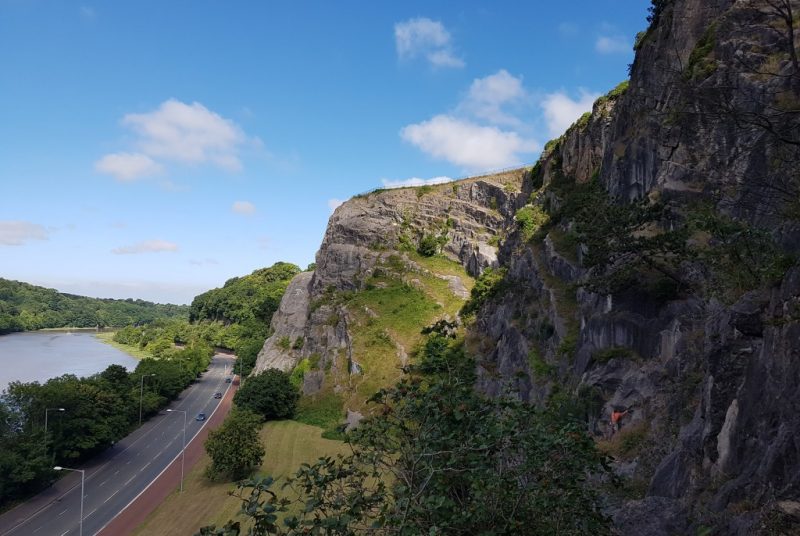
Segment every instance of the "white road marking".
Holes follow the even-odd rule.
[[[65,509],[65,510],[59,513],[58,515],[59,517],[68,511],[68,509]]]
[[[135,478],[135,474],[134,476],[130,478],[130,479],[125,482],[124,486],[126,486]]]
[[[138,471],[140,472],[144,471],[144,469],[150,465],[151,465],[152,462],[149,462]]]
[[[38,529],[33,530],[33,533],[35,533],[42,529],[45,526],[43,525],[37,528]]]
[[[115,470],[114,476],[118,474],[120,472],[118,469],[116,472]]]
[[[59,536],[65,536],[68,532],[69,534],[69,530],[66,531]]]
[[[98,487],[101,487],[109,480],[108,479],[104,480],[104,481],[100,483]]]
[[[117,494],[119,490],[116,491],[104,501],[104,505],[106,503]]]

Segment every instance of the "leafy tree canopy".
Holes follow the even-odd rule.
[[[249,377],[243,386],[239,389],[234,397],[234,403],[239,407],[248,409],[262,416],[268,420],[291,418],[294,413],[299,395],[298,389],[292,383],[289,375],[276,369],[269,369],[255,376]]]
[[[190,309],[186,306],[167,304],[156,304],[148,301],[128,299],[124,300],[92,298],[63,293],[55,290],[0,278],[0,334],[21,331],[63,327],[114,327],[151,322],[160,318],[186,318]]]

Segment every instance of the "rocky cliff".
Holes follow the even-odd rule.
[[[800,338],[797,198],[800,191],[800,98],[796,57],[797,37],[790,32],[800,10],[797,2],[749,2],[679,0],[657,3],[653,24],[638,40],[630,81],[596,102],[594,110],[548,147],[522,188],[551,218],[531,239],[516,231],[500,246],[499,263],[508,268],[507,290],[482,309],[472,330],[489,339],[480,346],[490,350],[480,368],[479,388],[493,395],[510,389],[541,405],[567,393],[579,399],[586,419],[601,445],[616,457],[616,469],[625,479],[625,491],[612,500],[615,519],[623,534],[795,534],[800,532]],[[623,413],[620,432],[612,430],[611,413]],[[590,224],[608,230],[606,237],[593,236]],[[604,221],[595,211],[610,213]]]
[[[474,279],[488,266],[504,267],[505,279],[467,327],[468,347],[478,360],[478,389],[496,397],[510,392],[535,404],[564,404],[585,421],[601,447],[614,457],[623,488],[609,490],[608,508],[622,534],[795,534],[800,520],[800,272],[796,259],[800,249],[800,83],[796,0],[655,0],[649,29],[638,36],[630,80],[597,101],[592,112],[547,146],[540,160],[530,170],[431,187],[374,192],[345,202],[332,216],[312,274],[301,274],[292,283],[272,323],[275,331],[259,357],[258,368],[306,366],[303,391],[311,396],[335,396],[335,402],[356,413],[369,390],[396,377],[412,351],[419,328],[439,318],[454,317]],[[417,253],[426,243],[441,249],[451,264]],[[610,422],[614,412],[621,416],[617,427]]]
[[[516,211],[524,170],[516,170],[442,185],[374,191],[354,198],[335,209],[316,259],[316,271],[303,273],[292,281],[272,322],[273,334],[266,342],[257,360],[256,371],[272,368],[290,371],[299,365],[304,368],[303,392],[315,399],[327,398],[351,413],[359,411],[371,392],[394,381],[419,340],[421,328],[440,319],[454,319],[469,293],[474,277],[487,267],[497,266],[497,245]]]

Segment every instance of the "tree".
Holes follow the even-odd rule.
[[[538,410],[516,399],[489,399],[474,391],[474,361],[465,355],[459,343],[442,346],[449,338],[434,333],[420,356],[426,375],[413,371],[393,388],[380,391],[372,399],[376,411],[347,436],[353,454],[321,458],[313,464],[305,464],[286,482],[292,493],[282,495],[272,489],[272,478],[240,483],[232,494],[242,500],[242,513],[253,521],[253,535],[284,534],[377,535],[457,534],[610,535],[610,523],[600,510],[597,490],[590,475],[608,470],[605,458],[598,453],[583,424],[559,418],[557,414]],[[220,530],[206,527],[204,534],[235,535],[239,529],[232,521]],[[285,515],[283,526],[278,523],[278,513]]]
[[[204,445],[207,452],[211,458],[211,462],[206,471],[208,477],[213,479],[225,476],[235,480],[245,477],[252,468],[261,464],[265,451],[259,440],[259,430],[263,420],[258,414],[246,409],[235,408],[229,415],[219,429],[211,431]]]
[[[262,416],[267,420],[291,418],[294,413],[299,394],[297,388],[292,385],[289,375],[277,369],[269,369],[255,376],[248,378],[247,382],[239,389],[234,397],[234,402],[238,407],[248,409]]]

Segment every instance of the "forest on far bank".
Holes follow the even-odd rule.
[[[29,331],[47,328],[74,327],[78,328],[93,327],[118,327],[148,323],[165,318],[188,319],[190,307],[185,305],[160,304],[138,299],[111,299],[84,297],[26,283],[0,278],[0,335],[20,331]]]

